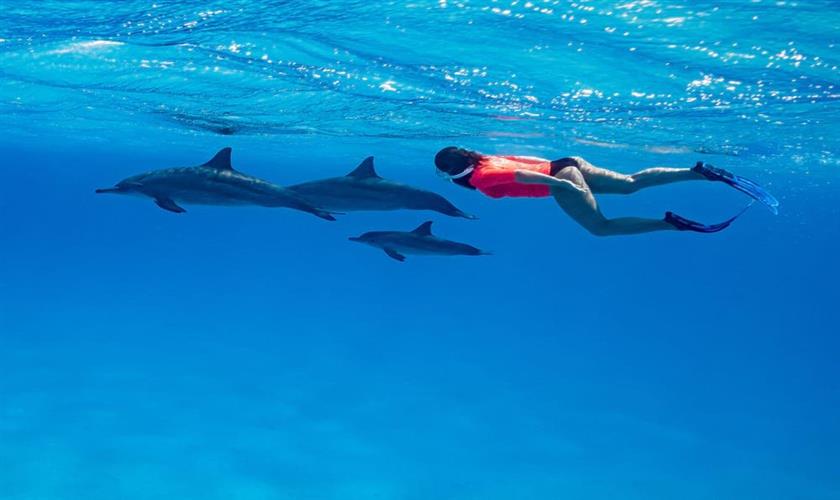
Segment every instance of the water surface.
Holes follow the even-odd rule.
[[[745,499],[840,499],[840,405],[836,300],[838,233],[838,8],[832,1],[766,2],[581,1],[291,2],[87,2],[5,2],[0,9],[0,145],[3,156],[0,189],[0,497],[11,499],[545,499]],[[490,200],[443,182],[432,174],[431,157],[450,143],[492,153],[585,157],[596,164],[628,172],[650,165],[691,166],[698,158],[757,179],[781,199],[781,215],[754,207],[730,229],[717,235],[662,234],[610,239],[592,238],[566,218],[551,200]],[[164,212],[148,200],[93,195],[93,190],[145,169],[201,164],[223,146],[232,146],[234,167],[282,184],[344,174],[373,154],[381,175],[437,191],[481,220],[470,221],[417,212],[349,214],[332,224],[288,209],[189,207],[183,216]],[[659,217],[668,210],[714,223],[744,206],[743,195],[716,184],[666,186],[629,197],[602,197],[605,214]],[[494,251],[488,258],[411,258],[403,265],[346,238],[374,229],[409,229],[433,219],[436,233]]]

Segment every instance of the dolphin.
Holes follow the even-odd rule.
[[[490,253],[481,250],[470,245],[435,237],[431,232],[432,221],[426,221],[412,231],[408,232],[392,231],[383,231],[367,232],[357,237],[349,237],[350,241],[362,243],[378,248],[383,249],[388,256],[401,262],[406,260],[405,254],[424,255],[465,255],[469,256],[490,255]]]
[[[152,198],[160,208],[180,214],[186,211],[178,203],[213,205],[256,205],[268,207],[285,207],[304,211],[330,221],[336,220],[330,213],[311,204],[301,196],[283,187],[233,169],[231,165],[231,147],[222,148],[211,160],[201,165],[192,167],[179,167],[150,171],[126,178],[111,188],[96,189],[96,193],[110,193],[146,196]]]
[[[478,218],[460,210],[443,197],[435,193],[396,182],[384,179],[378,175],[374,168],[373,157],[368,157],[356,168],[347,175],[308,182],[288,187],[314,204],[327,210],[340,212],[357,211],[383,211],[403,209],[420,210],[432,210],[451,216],[472,219]]]

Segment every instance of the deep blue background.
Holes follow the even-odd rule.
[[[400,3],[375,9],[347,2],[345,15],[326,4],[296,11],[248,9],[252,29],[245,29],[230,5],[215,26],[184,33],[106,34],[121,22],[34,8],[8,11],[0,22],[3,124],[0,194],[0,499],[200,498],[205,499],[371,499],[840,498],[840,402],[837,334],[838,213],[836,96],[788,104],[763,94],[765,107],[751,108],[749,95],[721,105],[712,94],[696,109],[690,82],[718,69],[701,50],[670,55],[668,43],[710,38],[733,39],[760,60],[742,74],[744,85],[781,85],[798,71],[811,80],[791,83],[782,95],[814,91],[813,81],[838,72],[812,60],[832,45],[830,4],[802,3],[797,12],[769,6],[699,6],[676,25],[623,21],[637,28],[626,38],[592,47],[561,69],[550,64],[567,39],[598,41],[620,7],[598,3],[589,24],[565,24],[561,35],[545,31],[575,4],[560,3],[546,19],[521,18],[515,35],[479,3],[460,10],[432,3],[419,15]],[[650,165],[689,166],[699,157],[756,179],[781,198],[780,216],[755,206],[725,232],[713,235],[671,233],[607,239],[591,237],[566,218],[551,200],[491,200],[443,182],[432,174],[431,157],[450,142],[492,153],[584,156],[593,163],[629,172]],[[145,169],[201,164],[222,146],[233,146],[233,167],[283,184],[347,173],[366,156],[374,154],[380,175],[438,191],[481,220],[471,221],[418,212],[348,214],[333,224],[287,209],[195,207],[181,216],[160,210],[150,200],[94,195],[93,190]],[[270,93],[223,95],[233,88],[175,71],[207,55],[181,47],[173,68],[142,76],[144,90],[124,79],[142,71],[143,46],[80,50],[72,24],[89,39],[168,42],[175,36],[214,48],[231,41],[299,45],[325,69],[362,66],[374,82],[343,91],[312,87],[309,94],[263,80]],[[557,79],[527,80],[539,98],[576,90],[568,65],[622,91],[613,110],[588,101],[534,108],[515,90],[494,105],[474,96],[504,81],[471,82],[469,91],[447,87],[413,64],[438,64],[445,53],[455,74],[459,57],[478,60],[492,71],[540,75],[539,63],[558,73]],[[628,197],[601,197],[605,214],[659,216],[667,210],[712,223],[743,207],[744,197],[722,185],[693,183],[658,188]],[[377,229],[409,229],[433,219],[435,233],[493,251],[483,258],[412,258],[401,264],[346,237]],[[830,18],[796,41],[809,56],[804,66],[757,69],[787,44],[762,48],[764,33],[726,32],[730,17],[759,15],[768,29],[793,15]],[[158,104],[209,116],[232,99],[251,104],[230,120],[254,126],[229,136],[155,115]],[[456,23],[487,20],[486,38],[459,32],[460,46],[433,37],[443,21]],[[336,62],[315,48],[366,37],[381,41]],[[166,18],[189,19],[219,7],[162,5]],[[671,95],[671,103],[645,108],[630,94],[639,89]],[[493,34],[548,48],[533,53],[513,44],[483,52]],[[428,49],[384,32],[398,20],[419,40],[428,29]],[[684,76],[649,67],[670,57],[692,61]],[[651,73],[633,80],[602,74],[631,62]],[[345,32],[325,29],[305,16],[318,14],[331,23],[355,13]],[[624,9],[637,16],[666,17],[641,3]],[[379,89],[390,64],[396,75],[396,92]],[[289,32],[272,25],[283,12],[300,26]],[[149,5],[127,3],[124,16],[143,17]],[[419,84],[399,89],[400,76],[413,68]],[[635,41],[645,54],[617,57],[620,48]],[[230,85],[258,80],[266,75],[243,72]],[[712,147],[738,155],[701,155],[691,150]],[[49,23],[45,41],[24,38]],[[277,131],[277,116],[302,129]],[[187,89],[199,94],[191,103],[177,102]],[[599,121],[601,111],[631,118]],[[379,105],[358,94],[383,95]]]

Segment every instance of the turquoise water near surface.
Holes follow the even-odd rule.
[[[0,499],[545,499],[792,499],[840,499],[840,403],[837,326],[838,232],[838,8],[834,2],[570,2],[341,2],[0,2],[0,172]],[[584,158],[627,173],[651,165],[690,166],[700,159],[757,180],[781,200],[779,216],[754,206],[728,230],[714,235],[671,233],[618,238],[591,237],[565,216],[551,199],[490,200],[442,181],[432,173],[434,152],[453,143],[488,153]],[[203,163],[224,146],[233,146],[233,167],[284,185],[346,173],[372,154],[380,175],[438,192],[480,220],[453,219],[431,212],[350,213],[331,223],[288,209],[186,206],[187,214],[166,213],[149,200],[92,194],[138,171]],[[744,195],[716,183],[692,183],[600,199],[605,214],[660,217],[667,209],[700,221],[721,221],[745,205]],[[491,250],[494,256],[477,258],[410,257],[404,264],[346,239],[369,230],[409,230],[432,219],[436,234]]]

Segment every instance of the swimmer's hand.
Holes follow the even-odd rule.
[[[546,185],[553,188],[557,188],[570,191],[586,192],[586,190],[566,179],[561,179],[537,172],[529,170],[515,170],[515,177],[516,181],[525,184],[537,184]]]

